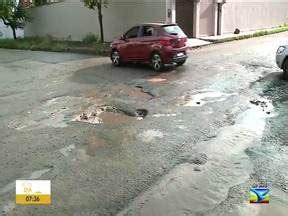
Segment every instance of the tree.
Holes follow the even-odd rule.
[[[98,17],[100,29],[101,42],[103,43],[104,41],[104,36],[103,23],[103,19],[102,8],[105,7],[105,9],[108,5],[108,0],[84,0],[84,5],[90,9],[95,10],[97,7],[98,13]]]
[[[24,25],[25,23],[30,21],[31,19],[29,15],[22,4],[19,1],[19,3],[14,0],[1,0],[0,5],[0,18],[7,27],[8,25],[11,29],[12,30],[14,39],[17,39],[16,30]]]

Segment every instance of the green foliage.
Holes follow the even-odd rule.
[[[89,44],[96,43],[98,43],[100,40],[99,36],[92,33],[88,33],[83,39],[82,42]]]
[[[84,1],[84,5],[90,9],[94,10],[97,9],[98,13],[98,17],[100,29],[100,39],[103,44],[104,40],[104,35],[103,20],[102,9],[103,7],[107,7],[109,2],[108,0],[82,0]]]
[[[107,1],[109,0],[84,0],[84,2],[85,6],[89,8],[90,9],[96,10],[94,9],[96,8],[103,7],[101,6],[107,7],[109,2]]]
[[[21,4],[17,3],[16,0],[1,0],[0,5],[0,18],[3,22],[5,25],[10,26],[13,32],[14,39],[16,39],[16,29],[24,26],[26,22],[32,21],[31,20],[31,19],[25,8],[23,8]]]
[[[58,40],[48,35],[44,37],[37,37],[21,38],[17,40],[7,39],[0,39],[0,48],[16,49],[31,50],[53,51],[60,52],[67,52],[65,51],[80,53],[84,53],[104,55],[109,55],[110,45],[109,43],[104,43],[94,42],[90,44],[84,43],[80,41],[76,41]]]

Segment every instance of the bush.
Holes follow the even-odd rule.
[[[89,44],[95,43],[99,43],[100,39],[99,36],[92,33],[88,33],[83,39],[82,42]]]

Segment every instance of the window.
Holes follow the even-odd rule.
[[[166,25],[168,26],[163,26],[164,31],[169,34],[171,35],[186,36],[185,34],[179,26],[175,25]]]
[[[144,36],[153,36],[155,33],[155,31],[153,27],[149,26],[143,26],[143,29],[142,36],[146,37]]]
[[[139,27],[139,26],[135,27],[134,27],[128,31],[125,35],[125,38],[129,39],[130,38],[134,38],[138,37]]]

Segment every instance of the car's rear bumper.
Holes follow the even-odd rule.
[[[164,51],[163,49],[162,56],[165,58],[163,59],[165,64],[171,64],[180,62],[185,61],[188,57],[187,53],[188,47],[185,47],[181,48],[166,48]]]
[[[187,54],[183,54],[183,56],[179,56],[175,55],[172,60],[173,63],[177,63],[185,61],[188,57]]]

